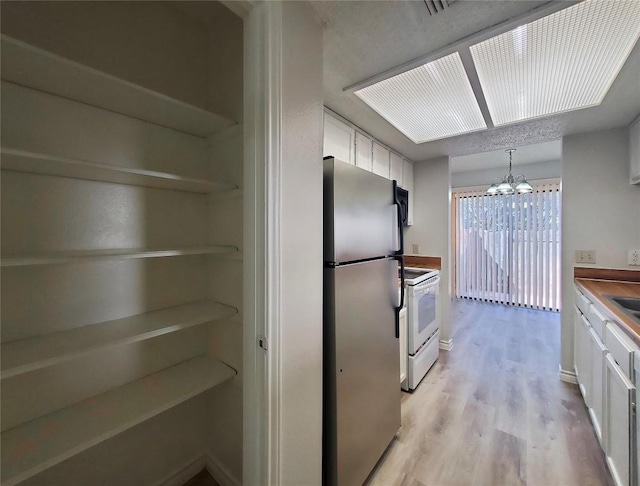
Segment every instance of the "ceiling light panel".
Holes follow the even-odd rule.
[[[493,122],[497,126],[568,111],[599,105],[602,101],[640,35],[640,1],[632,0],[607,1],[599,0],[587,0],[578,4],[470,47],[471,52]]]
[[[356,95],[415,143],[421,143],[479,130],[487,128],[461,61],[459,54],[456,52],[450,55],[356,91]]]

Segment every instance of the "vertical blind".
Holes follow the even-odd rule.
[[[560,238],[561,199],[559,181],[549,181],[533,184],[532,194],[488,195],[484,190],[478,191],[472,190],[453,193],[453,238],[455,262],[455,293],[457,297],[474,299],[555,311],[560,310],[560,275],[561,271]]]

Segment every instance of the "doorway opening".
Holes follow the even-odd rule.
[[[534,191],[526,194],[486,194],[486,188],[478,188],[474,190],[454,189],[452,211],[454,282],[453,288],[456,297],[552,311],[560,311],[561,275],[561,185],[558,179],[531,182]]]

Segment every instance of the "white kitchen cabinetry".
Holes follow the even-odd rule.
[[[403,188],[409,192],[409,200],[408,223],[409,226],[413,225],[414,215],[414,203],[415,199],[414,194],[414,182],[413,167],[413,163],[403,158]]]
[[[590,327],[588,322],[584,316],[577,308],[574,331],[574,346],[576,375],[581,393],[586,404],[590,409],[591,401],[591,345],[589,335],[590,331]]]
[[[355,139],[356,133],[355,129],[325,111],[324,114],[324,134],[323,157],[332,156],[340,160],[354,164],[355,162]]]
[[[401,309],[400,313],[399,326],[400,324],[399,335],[400,368],[400,383],[404,382],[407,378],[408,352],[408,338],[407,334],[408,330],[407,310],[406,305]]]
[[[590,418],[605,454],[610,471],[617,486],[636,486],[638,464],[637,457],[636,402],[636,389],[633,382],[634,368],[634,356],[637,361],[638,348],[632,340],[622,332],[616,324],[605,319],[595,306],[579,289],[575,288],[574,354],[576,378],[589,411]]]
[[[629,146],[630,168],[630,182],[633,184],[640,184],[640,116],[629,126]]]
[[[390,154],[390,180],[396,180],[399,186],[404,188],[403,171],[403,159],[398,155],[392,152]]]
[[[593,327],[589,331],[590,355],[591,360],[589,372],[590,378],[590,404],[589,413],[600,444],[604,447],[603,436],[603,429],[602,425],[604,406],[604,373],[607,350]]]
[[[356,166],[360,167],[370,172],[372,171],[372,162],[373,140],[367,136],[360,132],[356,131],[355,138],[355,143],[356,149],[355,160]]]
[[[374,141],[373,144],[373,173],[384,177],[388,179],[390,176],[390,151],[385,147],[381,145]]]
[[[242,303],[243,125],[229,118],[231,111],[241,115],[242,90],[224,76],[242,71],[242,20],[220,4],[220,28],[207,33],[197,19],[174,15],[177,5],[154,3],[80,2],[60,7],[35,3],[3,7],[3,31],[2,42],[2,272],[1,303],[2,484],[8,486],[25,481],[41,484],[165,484],[168,478],[206,454],[232,475],[240,477],[242,452],[236,444],[242,433],[242,386],[236,378],[242,363]],[[193,59],[191,48],[197,48],[203,62],[224,53],[227,73],[218,75],[221,65],[174,64],[174,58]],[[170,42],[175,56],[152,56],[168,27],[176,28]],[[219,36],[240,48],[237,58],[214,48]],[[122,42],[110,42],[114,33],[125,39],[136,39],[136,50]],[[147,457],[132,468],[130,459],[143,450]],[[47,22],[50,7],[56,10],[56,22]],[[224,115],[204,109],[216,105]],[[99,33],[86,27],[92,25],[104,27]],[[203,88],[199,98],[189,88]],[[143,63],[146,76],[136,77]],[[80,45],[84,49],[60,49]]]
[[[631,459],[631,451],[635,451],[634,422],[635,416],[634,412],[636,391],[634,385],[618,365],[611,354],[607,354],[606,363],[605,388],[606,428],[606,451],[607,462],[615,482],[617,486],[624,486],[635,484],[633,480],[633,471]]]

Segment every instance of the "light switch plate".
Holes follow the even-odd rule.
[[[413,254],[419,254],[419,244],[412,244],[412,250]]]
[[[576,250],[575,255],[575,259],[576,263],[596,264],[596,250]]]
[[[640,266],[640,250],[629,250],[628,253],[628,265],[631,266]]]

